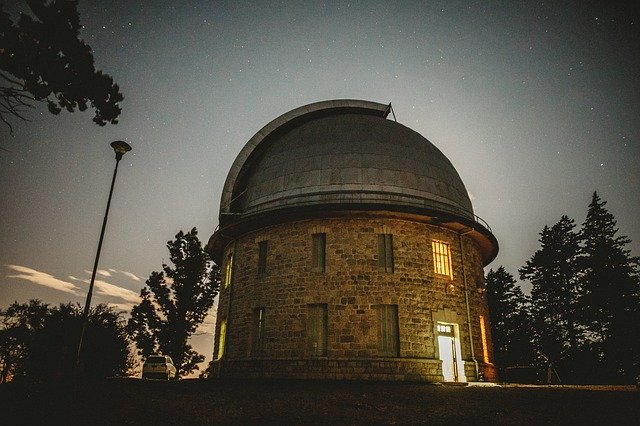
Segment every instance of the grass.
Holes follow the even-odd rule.
[[[0,411],[5,419],[10,415],[14,422],[22,424],[240,424],[443,424],[551,424],[555,425],[594,424],[637,424],[640,417],[640,392],[634,387],[543,386],[463,387],[412,383],[327,381],[207,380],[198,379],[167,382],[132,379],[111,379],[100,382],[75,386],[53,383],[27,386],[15,383],[0,385]]]

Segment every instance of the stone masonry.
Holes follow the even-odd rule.
[[[444,227],[413,220],[380,217],[355,212],[319,219],[303,220],[273,225],[240,236],[223,248],[225,262],[233,252],[232,283],[221,289],[214,352],[214,359],[219,352],[221,321],[226,321],[224,356],[214,362],[214,371],[222,376],[443,381],[436,328],[438,322],[456,324],[467,380],[477,380],[474,356],[483,379],[495,381],[495,370],[492,364],[492,348],[484,283],[483,260],[474,240]],[[377,305],[397,305],[399,348],[399,357],[383,357],[379,355],[376,310]],[[321,304],[327,305],[327,357],[313,358],[308,349],[308,305]],[[450,247],[453,278],[435,273],[432,249],[432,240],[444,242]],[[392,234],[393,240],[394,271],[388,273],[378,263],[378,234]],[[326,233],[326,266],[324,272],[312,268],[312,234]],[[257,356],[252,349],[254,338],[254,309],[265,308],[263,348]],[[266,272],[258,273],[259,244],[267,240]],[[481,337],[480,316],[485,318],[485,341]],[[472,356],[468,322],[470,318],[473,346]],[[469,307],[469,319],[465,300],[465,278]]]

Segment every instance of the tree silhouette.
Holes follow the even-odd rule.
[[[26,304],[13,303],[7,310],[1,312],[3,328],[0,332],[2,337],[3,374],[4,378],[25,379],[33,381],[68,379],[72,377],[75,371],[77,342],[82,321],[82,308],[76,304],[63,304],[53,308],[36,300],[32,300]],[[129,349],[130,341],[126,332],[125,323],[121,313],[117,313],[105,305],[98,305],[89,312],[85,343],[81,357],[81,378],[93,379],[128,374],[134,364]],[[5,336],[10,336],[9,345],[5,348]],[[10,353],[10,357],[5,357],[5,351]]]
[[[519,271],[521,279],[527,279],[532,283],[531,298],[531,308],[535,348],[546,363],[560,372],[562,380],[574,380],[581,375],[574,370],[580,366],[571,360],[580,349],[581,337],[579,318],[579,309],[580,289],[578,281],[578,269],[576,260],[579,252],[579,236],[574,230],[576,224],[564,214],[558,223],[551,227],[545,226],[540,234],[541,246]]]
[[[72,112],[77,109],[83,112],[89,106],[95,109],[94,122],[102,126],[108,123],[116,124],[121,110],[119,104],[123,99],[118,86],[109,75],[95,69],[91,48],[79,38],[80,24],[76,1],[60,0],[26,0],[32,15],[21,13],[15,23],[0,2],[0,120],[13,130],[9,120],[10,116],[26,122],[25,110],[33,107],[33,102],[46,102],[51,113],[57,114],[63,109]]]
[[[487,294],[490,315],[491,331],[494,347],[495,362],[501,375],[505,377],[506,366],[523,366],[530,365],[535,358],[532,345],[533,331],[531,325],[531,316],[529,312],[529,302],[522,290],[517,284],[513,276],[501,266],[495,271],[490,270],[486,276]]]
[[[140,354],[146,357],[158,352],[171,356],[180,375],[188,374],[198,368],[197,364],[204,360],[204,356],[198,353],[186,342],[204,320],[219,290],[220,280],[219,267],[213,263],[203,248],[197,236],[197,231],[194,227],[190,232],[185,234],[181,231],[175,236],[175,240],[167,242],[173,268],[163,263],[161,272],[152,272],[141,292],[142,301],[132,309],[128,329],[136,343]]]
[[[582,303],[582,311],[586,321],[591,348],[600,362],[600,375],[607,377],[607,381],[632,381],[640,370],[640,282],[638,272],[638,258],[630,256],[630,251],[624,247],[631,242],[627,237],[618,235],[615,218],[605,207],[606,201],[602,201],[596,192],[594,192],[581,233],[582,249],[579,261],[583,272],[581,279],[585,293]]]

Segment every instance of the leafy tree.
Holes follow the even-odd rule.
[[[45,320],[49,313],[49,306],[38,300],[31,300],[25,304],[12,303],[6,310],[0,312],[1,323],[0,334],[0,383],[4,383],[18,375],[24,374],[24,362],[28,354],[28,349],[31,345],[33,335],[44,327]]]
[[[532,341],[531,317],[529,311],[529,302],[522,290],[517,284],[513,276],[501,266],[495,271],[490,270],[486,277],[487,293],[489,308],[492,339],[493,337],[495,362],[503,376],[507,366],[530,365],[534,359]]]
[[[581,336],[578,311],[581,291],[578,280],[578,269],[576,261],[579,250],[579,235],[574,231],[575,222],[564,214],[558,223],[551,227],[545,226],[540,235],[541,247],[523,267],[519,269],[520,278],[529,280],[532,284],[531,297],[531,308],[535,347],[540,357],[550,366],[554,367],[561,375],[561,379],[573,381],[581,375],[575,370],[580,368],[573,358],[580,352]]]
[[[161,272],[152,272],[141,292],[142,301],[132,309],[128,328],[136,343],[140,354],[145,357],[158,352],[171,356],[180,376],[198,369],[197,364],[204,360],[204,356],[196,352],[188,343],[189,338],[204,320],[218,293],[220,284],[220,268],[212,262],[197,236],[197,231],[195,227],[186,234],[181,231],[175,236],[175,240],[166,242],[174,268],[163,263]]]
[[[606,201],[602,201],[596,192],[594,192],[580,236],[582,241],[580,263],[583,271],[582,284],[585,290],[582,306],[585,314],[591,347],[600,361],[600,378],[609,381],[632,380],[638,374],[640,367],[640,283],[638,272],[638,258],[630,256],[630,251],[624,247],[631,242],[627,237],[618,235],[615,218],[605,207]]]
[[[24,112],[36,102],[46,102],[51,113],[57,114],[63,109],[72,112],[77,109],[83,112],[89,106],[95,109],[94,122],[102,126],[108,123],[116,124],[121,110],[119,104],[123,99],[118,86],[109,75],[95,69],[91,48],[78,37],[81,26],[77,9],[77,1],[61,0],[25,0],[32,14],[21,13],[15,23],[10,14],[3,10],[3,6],[0,2],[0,119],[12,132],[9,116],[27,121]]]
[[[76,304],[65,304],[52,308],[36,300],[32,300],[26,304],[13,303],[7,310],[2,312],[3,324],[2,336],[11,335],[10,345],[11,357],[3,359],[4,367],[8,369],[7,377],[12,376],[16,379],[45,380],[71,378],[74,373],[76,364],[76,352],[82,317],[82,308]],[[117,313],[105,305],[99,305],[90,310],[83,349],[80,361],[82,378],[99,378],[127,374],[133,366],[133,359],[129,350],[130,341],[126,332],[126,325],[121,313]],[[4,359],[8,359],[11,363],[4,363]]]

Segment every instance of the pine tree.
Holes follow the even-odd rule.
[[[494,357],[500,373],[505,378],[506,367],[529,365],[533,360],[531,319],[529,312],[529,303],[520,286],[517,285],[513,276],[501,266],[495,271],[490,270],[486,276],[487,294],[490,316],[491,330],[494,347]]]
[[[602,201],[596,192],[594,192],[581,233],[582,249],[580,264],[583,270],[582,284],[586,292],[581,304],[583,316],[588,320],[587,325],[591,347],[600,361],[601,379],[608,381],[631,381],[638,373],[640,365],[640,282],[638,272],[638,257],[632,257],[629,250],[624,247],[631,242],[627,237],[618,235],[615,218],[605,207],[606,201]]]
[[[196,352],[188,343],[188,339],[202,322],[210,309],[219,290],[220,278],[219,267],[212,262],[203,248],[197,236],[197,230],[194,228],[186,234],[181,231],[176,235],[175,240],[167,243],[173,268],[163,263],[161,272],[152,272],[141,292],[142,301],[132,309],[128,328],[136,343],[140,354],[146,357],[158,352],[171,356],[180,376],[198,369],[197,364],[204,360],[204,356]]]
[[[578,302],[581,291],[579,284],[576,260],[579,250],[579,236],[574,230],[576,224],[564,214],[558,223],[551,227],[545,226],[540,235],[541,247],[519,271],[521,279],[528,279],[532,285],[531,296],[532,322],[535,330],[534,343],[539,356],[550,367],[554,368],[563,381],[574,381],[579,377],[584,366],[575,362],[576,355],[580,350],[582,332],[578,314]]]

